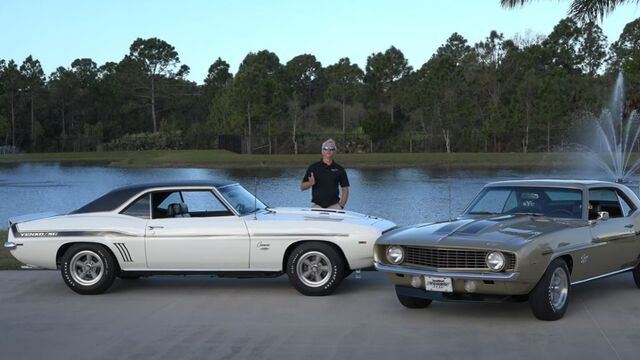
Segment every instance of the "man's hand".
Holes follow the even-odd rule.
[[[338,204],[343,210],[348,200],[349,194],[349,188],[348,186],[346,187],[342,187],[342,195],[340,200]]]
[[[309,177],[307,181],[301,183],[301,191],[304,191],[314,186],[315,184],[315,179],[313,173],[311,172]]]

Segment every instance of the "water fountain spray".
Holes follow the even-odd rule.
[[[640,136],[640,115],[634,110],[625,120],[624,113],[624,80],[622,72],[619,72],[608,108],[603,110],[599,118],[595,119],[597,142],[589,149],[598,165],[610,175],[616,182],[623,183],[628,182],[630,177],[640,168],[640,159],[631,162],[634,146],[640,146],[639,140]]]

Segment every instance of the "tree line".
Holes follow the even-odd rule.
[[[548,35],[528,34],[508,38],[494,30],[482,41],[472,45],[461,34],[453,33],[421,67],[412,68],[400,49],[393,46],[369,56],[363,69],[346,57],[325,67],[311,54],[301,54],[283,64],[275,53],[265,50],[247,54],[235,74],[231,73],[229,64],[220,57],[213,62],[202,85],[188,80],[189,66],[181,63],[177,50],[165,41],[155,38],[135,40],[122,60],[99,65],[89,58],[76,59],[67,67],[61,66],[47,76],[38,60],[29,56],[21,62],[0,59],[0,146],[31,152],[160,149],[201,149],[217,147],[219,135],[232,135],[242,139],[242,151],[246,153],[294,153],[317,152],[321,139],[335,137],[343,152],[386,151],[440,151],[455,152],[552,151],[570,148],[574,127],[589,126],[583,120],[605,107],[618,71],[623,71],[626,81],[626,112],[640,108],[640,18],[627,24],[618,39],[610,44],[598,24],[566,18],[560,21]]]

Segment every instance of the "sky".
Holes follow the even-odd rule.
[[[92,58],[99,66],[108,61],[118,62],[128,53],[130,44],[137,38],[158,37],[176,47],[182,64],[187,64],[191,69],[188,79],[201,84],[211,64],[219,57],[228,62],[234,74],[247,53],[266,49],[275,53],[283,64],[299,54],[314,54],[324,67],[336,63],[341,57],[348,57],[364,69],[367,57],[373,53],[382,52],[392,45],[400,49],[414,68],[419,68],[453,32],[458,32],[472,44],[483,40],[494,29],[509,38],[516,34],[535,33],[547,35],[560,20],[566,16],[570,2],[553,0],[534,1],[526,6],[508,10],[500,7],[500,0],[387,0],[207,0],[166,1],[162,0],[111,0],[107,1],[69,0],[46,1],[42,0],[17,1],[0,0],[0,59],[13,59],[20,64],[29,54],[40,60],[47,76],[59,66],[68,67],[75,58]],[[620,7],[600,24],[610,43],[617,40],[625,25],[640,16],[640,6],[631,4]]]

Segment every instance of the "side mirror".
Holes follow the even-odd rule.
[[[606,211],[600,211],[599,213],[598,211],[598,216],[597,220],[607,221],[610,217],[608,212]]]

